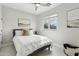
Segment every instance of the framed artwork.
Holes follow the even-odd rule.
[[[57,29],[57,24],[58,16],[56,15],[57,16],[48,17],[45,21],[44,25],[44,29]]]
[[[67,13],[67,27],[70,28],[79,28],[79,8],[74,8],[76,9],[68,10]]]
[[[30,20],[25,18],[18,18],[18,26],[21,27],[26,27],[30,26]]]

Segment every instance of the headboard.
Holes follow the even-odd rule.
[[[13,29],[13,38],[15,35],[15,31],[18,31],[16,30],[21,31],[24,29]]]

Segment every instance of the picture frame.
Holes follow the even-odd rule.
[[[29,24],[31,24],[29,19],[25,18],[18,18],[18,27],[27,27],[31,25]]]
[[[79,12],[79,8],[73,8],[75,9],[68,10],[67,13],[67,28],[79,28],[79,14],[78,16]]]

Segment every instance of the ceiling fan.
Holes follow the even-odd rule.
[[[50,3],[31,3],[35,5],[35,11],[37,11],[38,7],[43,6],[48,7],[53,4]]]

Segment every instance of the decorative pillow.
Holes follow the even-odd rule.
[[[73,46],[69,44],[64,44],[64,49],[65,47],[64,51],[67,56],[78,56],[79,54],[79,47]]]
[[[29,35],[29,31],[24,29],[22,31],[22,36],[28,36]]]

